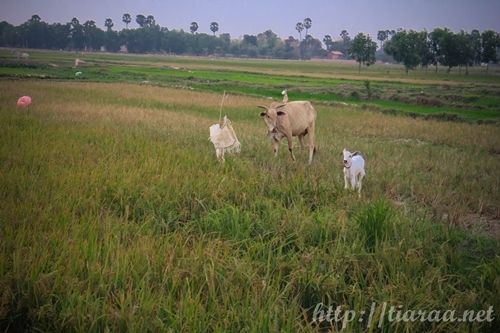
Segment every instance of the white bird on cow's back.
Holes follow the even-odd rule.
[[[76,68],[83,64],[85,64],[85,61],[82,60],[78,58],[75,59],[74,67]]]
[[[272,140],[275,156],[277,158],[280,141],[286,137],[288,142],[288,146],[292,159],[296,160],[293,153],[292,136],[298,136],[302,148],[304,145],[303,139],[307,134],[309,139],[309,164],[311,164],[316,150],[315,143],[315,123],[317,114],[315,109],[309,101],[294,101],[284,104],[273,102],[270,107],[262,106],[257,106],[266,110],[260,114],[266,124],[268,131],[268,137]]]
[[[281,94],[283,95],[283,103],[287,103],[288,101],[288,96],[287,91],[288,90],[284,89]]]
[[[365,162],[363,158],[359,152],[350,153],[345,147],[343,151],[344,179],[345,184],[344,188],[348,189],[350,184],[352,189],[358,191],[358,195],[361,196],[362,182],[365,175]]]

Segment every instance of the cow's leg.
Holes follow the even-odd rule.
[[[312,162],[315,151],[315,137],[314,124],[310,126],[309,130],[308,128],[309,142],[309,164],[313,163]]]
[[[304,149],[304,135],[299,135],[298,138],[300,143],[301,149]]]
[[[292,137],[291,135],[287,135],[288,147],[289,150],[292,158],[294,162],[296,160],[293,152],[293,146]]]
[[[280,141],[274,138],[272,140],[274,155],[275,158],[278,157],[278,153],[279,149]]]

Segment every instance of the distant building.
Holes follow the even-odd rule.
[[[340,59],[344,58],[344,56],[343,52],[337,51],[330,51],[327,55],[327,59],[333,60]]]

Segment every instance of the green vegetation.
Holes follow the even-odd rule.
[[[0,22],[0,47],[6,47],[82,51],[100,51],[117,52],[124,49],[132,53],[166,53],[180,55],[213,56],[227,56],[247,58],[304,59],[338,57],[342,59],[355,59],[359,64],[359,71],[362,63],[369,65],[375,62],[377,44],[369,36],[359,32],[352,41],[347,30],[342,30],[339,35],[342,39],[334,41],[331,35],[325,35],[322,39],[325,49],[320,39],[314,38],[309,32],[312,26],[311,17],[296,23],[295,29],[299,35],[299,40],[290,35],[287,39],[282,39],[270,29],[256,35],[245,34],[242,38],[232,39],[229,33],[216,34],[219,30],[219,23],[211,22],[209,27],[214,36],[197,32],[199,27],[197,22],[191,22],[189,27],[190,33],[178,28],[174,29],[159,26],[152,15],[145,16],[141,14],[136,15],[135,21],[140,28],[129,30],[128,25],[133,20],[129,13],[125,13],[122,19],[127,28],[120,31],[112,31],[114,24],[111,18],[105,18],[104,24],[106,31],[101,30],[93,20],[88,20],[81,24],[77,18],[73,17],[70,22],[47,24],[36,14],[19,26],[15,26],[5,21]],[[446,28],[437,28],[428,34],[427,31],[383,30],[378,31],[377,38],[380,42],[380,49],[377,55],[378,61],[403,63],[407,71],[420,65],[426,68],[431,65],[440,65],[448,67],[448,71],[455,67],[464,68],[467,75],[469,66],[478,66],[482,64],[499,63],[497,51],[500,46],[500,34],[491,30],[486,30],[481,33],[476,28],[470,32],[462,31],[455,33]],[[301,33],[305,30],[304,39]]]
[[[268,61],[179,57],[83,54],[79,56],[87,62],[78,69],[73,68],[75,55],[64,52],[33,52],[30,61],[20,61],[4,49],[0,54],[0,78],[31,78],[96,82],[125,82],[185,88],[222,93],[225,89],[228,93],[264,97],[280,98],[279,92],[286,87],[294,100],[305,99],[325,104],[346,103],[360,106],[367,110],[378,110],[391,113],[455,120],[498,122],[500,113],[500,80],[496,71],[488,75],[471,69],[471,74],[467,76],[452,75],[423,71],[412,76],[404,75],[404,67],[389,65],[373,65],[360,76],[351,64],[335,64],[319,62],[283,61],[274,60]],[[77,70],[84,72],[79,78],[74,75]]]
[[[390,67],[391,74],[376,66],[357,76],[357,66],[302,62],[258,61],[85,54],[81,77],[74,78],[74,53],[32,52],[31,60],[20,64],[6,51],[0,52],[0,199],[0,331],[116,331],[219,332],[250,331],[316,332],[328,325],[313,323],[313,310],[318,303],[360,311],[376,304],[372,331],[496,332],[498,328],[500,253],[498,222],[500,215],[500,129],[499,125],[415,119],[364,110],[373,108],[425,114],[447,112],[474,120],[499,119],[497,75],[479,76],[474,84],[458,76],[429,73],[430,79],[407,79],[403,67]],[[271,103],[266,97],[278,98],[282,87],[288,87],[290,98],[311,98],[318,111],[317,135],[318,155],[310,167],[305,149],[296,151],[297,162],[292,162],[284,148],[275,160],[256,105]],[[494,310],[494,322],[390,322],[385,314],[383,329],[377,329],[384,303],[410,310],[455,310],[458,316],[466,310]],[[221,90],[230,92],[223,111],[230,117],[242,145],[242,153],[219,165],[208,137],[208,126],[218,121]],[[354,192],[344,191],[340,151],[345,147],[361,151],[368,163],[361,199]],[[14,102],[25,93],[34,99],[29,109],[17,109]],[[368,322],[350,321],[346,331],[365,331]],[[458,79],[443,82],[442,76]]]

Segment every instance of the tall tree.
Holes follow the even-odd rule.
[[[379,30],[377,34],[377,38],[380,42],[380,46],[381,50],[383,48],[383,44],[388,38],[388,30]]]
[[[456,34],[445,28],[446,29],[436,29],[431,33],[431,37],[433,48],[437,49],[438,60],[441,65],[448,67],[447,72],[449,73],[453,67],[460,65],[460,53],[459,38],[457,38]]]
[[[193,35],[198,29],[198,27],[199,27],[197,22],[191,22],[190,27],[190,31]]]
[[[57,23],[49,25],[47,41],[49,42],[47,46],[52,49],[67,49],[69,40],[67,36],[70,36],[70,23],[63,24]]]
[[[217,22],[211,22],[210,27],[210,29],[213,33],[215,37],[215,33],[219,30],[219,26]]]
[[[466,70],[465,74],[467,75],[469,74],[468,67],[473,64],[474,60],[474,52],[471,35],[462,30],[459,34],[458,32],[455,36],[458,47],[459,54],[458,55],[458,62],[459,66],[465,66]]]
[[[150,27],[156,26],[154,25],[156,24],[155,19],[153,15],[148,15],[146,18],[145,22],[145,26]]]
[[[83,23],[83,29],[85,44],[85,49],[97,49],[102,45],[98,45],[100,44],[99,38],[100,38],[98,29],[94,20],[89,20]]]
[[[350,41],[350,37],[348,32],[346,31],[348,30],[342,30],[340,34],[340,36],[342,39],[344,43],[346,43]]]
[[[46,38],[48,27],[46,23],[41,20],[40,16],[36,15],[31,15],[31,18],[25,23],[21,25],[24,38],[23,38],[26,43],[25,47],[40,48],[46,47],[47,42]]]
[[[83,28],[80,23],[78,19],[74,17],[71,21],[70,24],[70,31],[71,45],[73,49],[80,50],[84,48],[85,41],[84,39]]]
[[[136,14],[136,22],[141,28],[145,27],[146,23],[146,17],[143,15],[142,14],[138,14],[137,16]]]
[[[107,18],[106,17],[105,22],[104,24],[108,31],[111,30],[111,29],[114,25],[114,23],[113,23],[111,18]]]
[[[325,44],[327,51],[331,51],[331,50],[333,43],[332,37],[329,35],[325,35],[323,39],[323,43]]]
[[[299,40],[300,42],[302,38],[301,37],[301,33],[304,29],[304,26],[302,22],[298,22],[296,25],[295,29],[298,31],[299,35]]]
[[[39,15],[35,14],[34,16],[33,14],[30,20],[29,18],[29,22],[32,23],[40,23],[41,21],[41,19]]]
[[[311,28],[312,24],[312,20],[309,18],[305,18],[303,22],[303,25],[306,31],[306,37],[308,34],[308,30]]]
[[[421,53],[425,43],[422,39],[424,36],[417,32],[412,30],[407,31],[403,30],[395,34],[390,41],[386,42],[384,49],[385,52],[393,57],[397,62],[401,62],[404,64],[407,75],[410,68],[413,69],[421,63]]]
[[[437,74],[438,68],[438,64],[441,63],[441,60],[443,56],[443,47],[445,36],[450,33],[448,29],[436,28],[435,28],[429,35],[431,50],[431,54],[432,54],[434,58],[435,71]]]
[[[313,57],[321,57],[325,55],[326,53],[324,49],[322,47],[321,41],[312,37],[311,35],[307,35],[304,39],[300,44],[301,54],[302,58],[309,59]]]
[[[482,31],[481,37],[482,43],[482,61],[487,64],[487,71],[489,70],[489,66],[490,62],[494,63],[498,63],[497,52],[497,48],[500,47],[500,38],[498,34],[494,31],[490,30]]]
[[[351,46],[349,50],[349,56],[357,61],[359,65],[358,72],[360,72],[362,63],[368,66],[375,63],[375,53],[377,46],[376,42],[372,41],[369,35],[366,35],[362,33],[358,33],[353,40]]]
[[[122,20],[126,25],[126,29],[128,29],[128,24],[132,22],[131,21],[132,19],[130,14],[126,13],[122,15]]]
[[[475,29],[471,31],[470,35],[473,52],[473,64],[478,66],[481,62],[482,51],[481,40],[481,35],[479,31]]]
[[[432,51],[432,46],[431,41],[429,37],[429,33],[428,32],[424,30],[425,31],[419,32],[419,35],[417,39],[417,43],[418,43],[417,47],[419,54],[420,60],[420,64],[427,69],[429,65],[435,64],[435,58]]]

